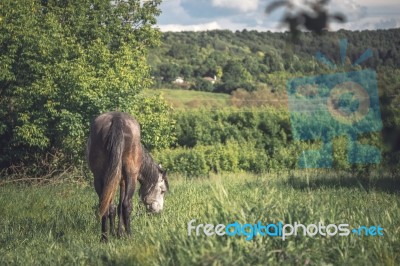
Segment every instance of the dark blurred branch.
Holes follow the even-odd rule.
[[[293,11],[295,7],[290,0],[281,0],[279,1],[275,1],[267,6],[265,11],[268,15],[277,9],[283,7],[287,10],[281,21],[288,26],[289,29],[292,34],[293,38],[297,38],[299,34],[302,27],[305,29],[320,35],[329,28],[329,21],[332,19],[342,23],[346,21],[345,15],[340,13],[329,14],[326,7],[330,0],[305,1],[305,5],[310,7],[311,11],[301,10],[295,12]]]

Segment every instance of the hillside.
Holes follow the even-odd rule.
[[[345,67],[349,68],[370,47],[374,55],[360,64],[362,68],[368,67],[380,70],[383,67],[400,68],[400,29],[354,32],[342,30],[334,33],[328,33],[321,37],[317,37],[309,33],[303,33],[298,43],[293,44],[288,33],[279,33],[248,31],[246,30],[233,32],[220,30],[203,32],[168,32],[163,34],[161,46],[150,51],[148,59],[152,69],[152,74],[156,81],[155,87],[174,86],[209,91],[230,93],[238,88],[242,88],[248,91],[256,90],[260,84],[271,86],[271,89],[280,91],[284,89],[281,80],[286,80],[288,76],[316,75],[329,70],[327,66],[314,58],[317,52],[321,52],[329,60],[336,64],[341,64],[341,59],[339,43],[339,39],[348,39],[348,46],[346,52]],[[217,82],[211,86],[204,85],[203,77],[216,78]],[[174,84],[176,77],[182,77],[181,83]]]

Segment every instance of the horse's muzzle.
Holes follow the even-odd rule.
[[[162,206],[160,206],[160,204],[156,202],[155,202],[151,204],[146,204],[145,207],[146,205],[146,210],[150,213],[155,214],[160,213],[162,210]]]

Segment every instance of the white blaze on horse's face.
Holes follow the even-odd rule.
[[[168,188],[165,179],[166,172],[159,174],[159,178],[157,183],[155,186],[146,198],[145,197],[144,203],[146,206],[147,210],[153,213],[158,213],[163,210],[164,200],[164,195]]]

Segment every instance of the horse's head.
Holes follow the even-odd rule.
[[[158,213],[162,211],[164,204],[164,197],[169,188],[166,171],[161,169],[161,164],[158,168],[158,179],[155,183],[148,186],[141,186],[139,191],[140,197],[142,201],[145,205],[147,210],[152,213]]]

